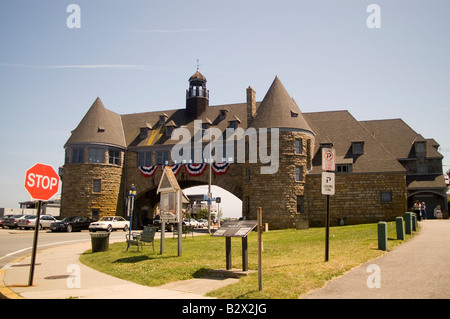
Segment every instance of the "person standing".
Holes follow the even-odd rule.
[[[414,205],[414,212],[416,215],[418,221],[422,220],[421,219],[421,205],[419,201],[417,199]]]
[[[425,202],[422,202],[421,204],[420,211],[421,209],[421,213],[423,220],[427,220],[426,206]]]

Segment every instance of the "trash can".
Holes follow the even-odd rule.
[[[109,232],[105,232],[93,233],[91,231],[90,236],[91,236],[92,252],[98,252],[107,251],[109,248],[109,237],[110,233]]]

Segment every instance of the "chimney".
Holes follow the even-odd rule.
[[[247,95],[247,127],[249,126],[254,117],[256,113],[256,105],[255,92],[250,86],[246,89]]]

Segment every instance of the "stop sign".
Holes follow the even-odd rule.
[[[37,163],[26,172],[25,183],[25,187],[28,191],[32,198],[39,200],[47,201],[54,195],[58,192],[59,184],[59,176],[55,171],[52,166]]]

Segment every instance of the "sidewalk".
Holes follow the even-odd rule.
[[[79,261],[79,256],[85,251],[92,247],[89,241],[80,243],[42,250],[37,252],[33,286],[28,287],[31,257],[20,258],[0,270],[0,293],[11,299],[15,298],[36,299],[64,299],[68,298],[89,299],[200,299],[207,298],[204,294],[237,281],[238,279],[227,278],[195,279],[177,282],[158,287],[147,287],[110,276],[86,266]],[[75,278],[69,276],[78,271],[80,282],[76,282]]]
[[[396,248],[392,251],[378,258],[365,263],[337,278],[332,280],[324,287],[306,295],[304,299],[398,299],[450,299],[450,220],[426,220],[419,223],[421,230],[417,235],[406,243]],[[375,273],[368,266],[373,264],[378,265],[379,269],[380,288],[369,288],[367,282],[372,286],[375,282]]]

